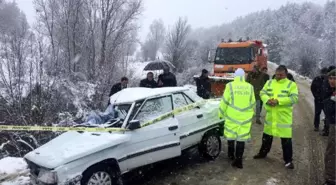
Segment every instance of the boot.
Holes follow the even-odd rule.
[[[252,158],[257,159],[262,159],[266,158],[266,155],[263,155],[259,153]]]
[[[228,141],[228,157],[230,160],[234,160],[235,158],[235,141]]]
[[[233,168],[234,167],[241,169],[243,168],[242,160],[238,159],[234,160],[235,161],[231,164]]]
[[[294,165],[293,162],[288,162],[290,163],[286,163],[285,166],[287,169],[294,169]]]

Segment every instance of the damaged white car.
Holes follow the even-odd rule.
[[[176,110],[204,100],[197,96],[195,92],[188,88],[184,87],[174,87],[170,88],[159,88],[155,89],[143,88],[127,88],[110,97],[110,101],[116,111],[113,119],[109,121],[108,127],[114,127],[128,129],[121,132],[79,132],[75,131],[67,132],[57,137],[44,145],[29,153],[25,157],[31,172],[32,181],[37,184],[79,184],[83,185],[106,184],[122,184],[122,180],[121,175],[133,169],[160,161],[180,156],[182,151],[197,146],[201,155],[208,159],[213,159],[217,158],[221,151],[221,145],[220,134],[218,129],[219,124],[223,121],[218,119],[218,109],[219,101],[208,101],[203,104],[190,108],[176,114],[171,114],[161,117]],[[151,124],[144,124],[155,119],[157,120]]]

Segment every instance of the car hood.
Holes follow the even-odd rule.
[[[74,132],[67,132],[57,137],[44,145],[25,155],[26,159],[38,165],[45,167],[45,168],[52,169],[72,161],[94,153],[98,151],[118,145],[129,140],[129,136],[121,133],[91,133],[87,132],[81,133],[73,131]]]

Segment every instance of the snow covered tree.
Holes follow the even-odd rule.
[[[165,59],[173,63],[179,71],[182,71],[184,67],[184,63],[188,56],[189,46],[190,46],[190,42],[188,42],[188,34],[190,33],[191,29],[191,28],[186,18],[182,18],[180,17],[168,34],[165,46],[165,50],[164,55]]]

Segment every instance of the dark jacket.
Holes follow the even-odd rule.
[[[122,90],[122,87],[120,82],[115,84],[114,84],[111,89],[109,94],[109,98],[110,97],[114,94]]]
[[[205,99],[209,99],[210,98],[211,90],[211,86],[210,79],[207,77],[205,77],[201,76],[200,78],[196,79],[197,92],[198,96],[199,96]]]
[[[323,81],[322,90],[322,95],[321,93],[322,101],[324,101],[330,98],[332,95],[334,91],[334,90],[330,85],[328,79],[329,78],[325,78]]]
[[[294,82],[295,82],[293,75],[290,73],[288,73],[287,76],[288,79]],[[273,75],[272,78],[273,80],[275,77],[275,75]]]
[[[263,88],[266,82],[269,80],[270,76],[268,74],[261,72],[252,72],[250,73],[249,73],[246,79],[246,82],[250,83],[254,88],[254,91],[256,100],[261,100],[260,96],[260,92]]]
[[[156,88],[158,86],[156,81],[155,80],[151,80],[151,81],[146,78],[147,79],[144,79],[140,81],[140,85],[138,86],[142,87],[151,88]]]
[[[311,85],[311,91],[314,97],[315,101],[320,102],[321,102],[326,98],[324,94],[324,86],[329,86],[329,83],[325,84],[327,79],[325,75],[321,75],[314,78]]]
[[[336,97],[335,89],[333,89],[333,93],[329,98],[324,101],[324,107],[325,111],[326,119],[327,120],[329,124],[335,124],[336,121],[335,116],[336,112],[335,111],[335,95]]]
[[[164,84],[159,87],[176,87],[177,85],[177,83],[175,75],[172,73],[170,72],[166,74],[160,74],[158,78],[158,84],[160,80],[163,83]]]

